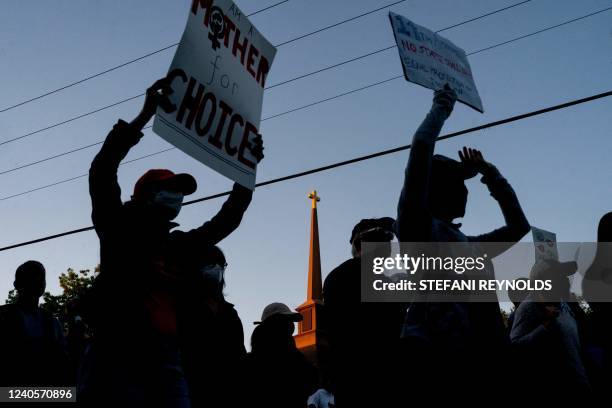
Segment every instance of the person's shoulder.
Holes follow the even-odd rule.
[[[334,275],[342,274],[360,267],[360,258],[350,258],[339,265],[331,271],[329,275],[335,274]]]
[[[358,258],[352,258],[347,260],[335,268],[329,273],[325,279],[324,286],[327,286],[334,283],[338,280],[342,280],[346,274],[352,271],[356,268],[359,268],[360,263]]]
[[[532,298],[529,295],[516,309],[514,312],[514,316],[515,320],[521,317],[534,314],[538,309],[538,303]]]
[[[5,305],[0,305],[0,318],[1,318],[10,314],[14,314],[17,310],[17,306],[14,304],[3,304]]]
[[[239,317],[238,312],[235,307],[235,305],[231,303],[224,299],[223,298],[222,304],[224,308],[225,313],[226,313],[232,317]]]

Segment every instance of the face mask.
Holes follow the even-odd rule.
[[[174,219],[179,214],[182,204],[184,196],[182,193],[166,190],[162,190],[155,195],[153,199],[153,203],[157,205],[162,206],[168,209],[170,213],[170,219]]]
[[[202,275],[203,275],[204,279],[212,281],[216,283],[221,283],[222,279],[223,279],[224,273],[225,268],[220,265],[208,265],[203,267],[201,271]]]

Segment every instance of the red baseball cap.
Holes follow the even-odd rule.
[[[142,197],[148,193],[152,185],[155,185],[162,188],[166,188],[178,191],[185,195],[189,195],[195,192],[197,188],[197,183],[193,176],[185,173],[177,174],[167,169],[151,169],[139,178],[135,185],[134,189],[133,198],[137,199]]]

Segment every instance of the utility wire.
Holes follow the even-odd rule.
[[[246,17],[250,17],[255,15],[273,8],[280,5],[288,2],[290,0],[284,0],[279,2],[278,2],[266,7],[256,11],[246,15],[248,16]]]
[[[292,113],[304,109],[332,100],[370,88],[401,78],[403,76],[399,75],[388,79],[364,86],[327,98],[296,108],[292,109],[270,116],[266,117],[261,120],[262,122]],[[8,196],[0,197],[0,201],[3,201],[32,193],[38,191],[54,187],[78,179],[86,177],[88,174],[81,174],[81,175],[68,178],[39,187],[13,194]],[[176,150],[176,147],[170,147],[163,150],[142,156],[120,164],[119,166],[141,160],[172,150]],[[74,150],[79,150],[104,143],[102,141]],[[143,128],[142,130],[146,130],[152,128],[150,125]],[[0,174],[6,173],[6,171]]]
[[[7,144],[26,138],[39,133],[71,122],[94,114],[99,112],[138,98],[143,96],[146,94],[142,93],[141,94],[133,96],[99,108],[66,120],[45,127],[25,134],[20,136],[5,140],[0,142],[0,147]],[[287,44],[340,25],[363,17],[391,6],[404,2],[405,0],[401,0],[370,11],[325,27],[289,40],[275,46],[278,47]]]
[[[142,93],[141,94],[130,97],[113,103],[96,109],[88,112],[65,120],[30,132],[23,135],[0,142],[0,146],[8,144],[34,135],[69,123],[85,117],[90,116],[94,114],[113,107],[117,106],[124,103],[141,97],[146,94]]]
[[[507,44],[527,38],[541,33],[547,31],[578,21],[612,10],[612,6],[611,6],[579,17],[565,21],[561,23],[547,27],[543,29],[521,36],[512,39],[494,46],[483,48],[473,52],[470,54],[473,54],[488,50],[493,48]]]
[[[400,0],[375,9],[358,15],[341,21],[321,28],[303,35],[299,36],[275,45],[275,47],[280,47],[311,36],[330,29],[344,24],[364,17],[382,10],[404,2],[405,0]]]
[[[478,126],[451,133],[438,137],[436,141],[452,138],[465,134],[502,125],[540,115],[554,111],[568,108],[577,105],[612,96],[612,91],[607,91],[602,93],[552,106],[538,110],[510,117]],[[410,149],[412,145],[408,144],[394,148],[366,155],[320,167],[257,183],[255,187],[261,187],[317,173],[387,155]],[[90,226],[43,237],[36,239],[7,246],[0,248],[0,252],[75,234],[88,231],[95,229]],[[182,205],[186,206],[194,204],[228,195],[232,192],[226,191],[186,202]]]
[[[53,187],[88,176],[88,174],[83,174],[76,176],[56,182],[43,186],[28,190],[23,192],[0,198],[0,201],[2,201],[21,196],[41,190]],[[120,165],[124,165],[138,161],[158,155],[174,149],[176,149],[173,147],[152,153],[129,160],[121,163]]]
[[[556,28],[611,10],[612,6],[604,9],[576,18],[524,35],[468,53],[468,57],[489,50]],[[396,44],[369,53],[305,74],[301,75],[285,81],[266,87],[268,89],[282,85],[325,71],[389,50],[396,48]],[[33,132],[5,142],[0,142],[0,146],[5,143],[8,143],[50,129],[115,106],[117,105],[143,96],[145,94],[141,94],[78,116]],[[103,140],[98,142],[38,160],[13,168],[2,171],[0,171],[0,175],[6,174],[64,156],[102,144]],[[441,32],[479,19],[525,3],[528,1],[525,1],[464,21],[436,31]],[[304,109],[304,106],[296,109],[297,110]],[[339,96],[329,98],[334,99]]]
[[[166,46],[146,54],[130,60],[100,72],[88,76],[37,96],[12,105],[2,109],[0,109],[0,113],[5,112],[43,98],[80,84],[111,72],[165,51],[177,46],[181,43],[177,42]],[[318,29],[314,31],[286,41],[280,44],[274,46],[279,47],[337,26],[357,19],[381,10],[403,2],[407,0],[401,0],[352,18],[347,19],[329,26]],[[268,10],[285,3],[290,0],[284,0],[262,9],[256,11],[246,16],[249,17]]]

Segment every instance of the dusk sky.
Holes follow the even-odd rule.
[[[228,260],[226,295],[243,320],[246,342],[265,305],[278,300],[294,308],[305,300],[310,216],[309,191],[316,189],[321,198],[318,212],[323,276],[350,256],[349,236],[353,225],[362,218],[394,216],[408,153],[405,151],[258,189],[239,229],[220,244]],[[557,233],[559,242],[595,241],[598,218],[612,209],[612,114],[612,98],[608,98],[440,142],[435,151],[453,157],[462,145],[475,146],[506,176],[516,191],[531,224]],[[0,74],[4,84],[0,97],[0,109],[180,41],[191,1],[24,1],[7,0],[0,15]],[[603,13],[468,57],[485,110],[484,114],[458,103],[442,134],[611,90],[612,84],[612,9]],[[261,123],[266,155],[258,169],[258,182],[410,143],[414,131],[431,105],[432,91],[399,79]],[[410,0],[278,48],[268,81],[270,85],[395,44],[387,13],[389,9],[435,31],[518,2],[504,0],[438,1]],[[99,145],[60,158],[0,175],[0,247],[91,225],[87,177],[12,198],[6,197],[87,173]],[[141,93],[167,70],[175,52],[173,48],[50,96],[0,114],[0,143]],[[441,33],[469,53],[612,6],[611,0],[536,0]],[[264,92],[263,118],[402,74],[397,49],[393,49]],[[119,117],[130,121],[141,108],[142,97],[0,147],[0,172],[102,140]],[[392,0],[293,0],[251,17],[252,21],[273,45],[388,4]],[[91,269],[99,263],[98,239],[92,231],[0,253],[0,304],[12,286],[16,266],[31,258],[46,265],[48,290],[59,293],[57,276],[68,268]],[[150,167],[194,174],[200,186],[193,199],[229,190],[232,182],[176,149],[119,167],[124,201],[129,199],[136,179]],[[501,212],[477,177],[467,183],[470,192],[463,230],[469,234],[481,233],[502,225]],[[225,198],[185,207],[177,219],[183,230],[198,226],[216,213]],[[130,153],[127,160],[172,147],[147,129],[144,138]],[[247,15],[276,1],[237,0],[238,5]]]

